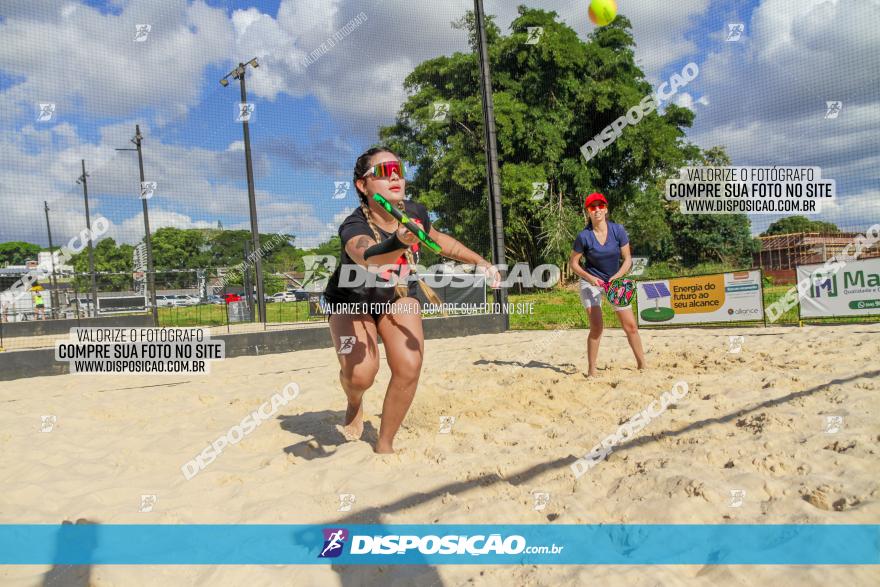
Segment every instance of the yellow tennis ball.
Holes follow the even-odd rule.
[[[610,24],[615,18],[617,14],[617,5],[615,0],[591,0],[588,13],[591,21],[598,26],[604,26]]]

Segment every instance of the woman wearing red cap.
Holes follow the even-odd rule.
[[[610,282],[627,274],[632,266],[631,253],[628,235],[623,226],[607,220],[608,206],[606,198],[600,193],[594,192],[585,199],[585,206],[589,215],[589,224],[575,239],[569,262],[571,270],[580,277],[581,300],[588,314],[590,325],[587,348],[589,368],[588,375],[592,377],[597,375],[596,363],[603,324],[601,305],[604,295],[603,282]],[[614,307],[640,369],[647,367],[635,317],[630,307]],[[582,267],[582,258],[586,261]]]

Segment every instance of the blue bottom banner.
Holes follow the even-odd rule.
[[[511,564],[734,565],[880,565],[880,525],[443,525],[110,525],[69,523],[62,525],[0,525],[0,564],[90,564],[225,565],[256,564],[428,564]]]

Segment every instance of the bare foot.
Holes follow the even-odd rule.
[[[342,433],[346,440],[351,441],[360,439],[364,430],[362,402],[354,406],[349,402],[346,413],[345,420],[345,424],[336,426],[337,430]]]
[[[598,371],[594,368],[595,369],[590,369],[587,375],[588,377],[593,378],[598,377]]]
[[[391,442],[385,442],[380,439],[377,443],[373,451],[378,454],[393,454],[394,450]]]

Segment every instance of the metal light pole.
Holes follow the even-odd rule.
[[[86,225],[88,232],[88,249],[89,267],[91,278],[92,302],[92,317],[97,317],[97,290],[96,277],[94,263],[94,247],[93,249],[91,226],[88,200],[87,179],[89,176],[86,172],[84,160],[81,160],[82,168],[82,175],[77,179],[77,183],[81,183],[83,187],[85,207]]]
[[[248,189],[252,243],[254,254],[255,277],[257,292],[257,306],[259,313],[259,321],[266,323],[266,311],[263,286],[262,266],[260,253],[261,247],[259,236],[256,205],[248,120],[243,118],[242,123],[243,127],[245,158]],[[240,90],[241,104],[247,103],[245,75],[247,66],[259,67],[258,60],[254,58],[246,63],[239,63],[237,67],[219,81],[224,87],[228,86],[228,78],[232,77],[240,81]]]
[[[485,19],[482,0],[474,0],[475,23],[477,28],[476,37],[480,70],[480,82],[482,99],[486,152],[488,195],[490,226],[490,238],[492,243],[493,263],[497,265],[506,265],[503,222],[501,202],[501,185],[498,164],[496,133],[494,117],[494,108],[485,24]],[[507,292],[503,287],[494,291],[495,302],[504,305],[507,301]],[[505,329],[509,329],[509,315],[503,311]]]
[[[243,274],[242,279],[246,303],[250,316],[250,321],[254,322],[255,320],[253,296],[253,288],[250,283],[250,269],[248,266],[248,259],[250,255],[250,245],[246,240],[243,245],[244,253]]]
[[[122,151],[137,151],[141,186],[140,190],[143,212],[145,235],[145,242],[147,269],[147,281],[154,324],[157,328],[159,326],[158,309],[156,299],[155,281],[152,250],[151,237],[147,199],[144,197],[143,186],[145,179],[144,167],[142,153],[142,136],[139,128],[139,124],[136,124],[136,133],[131,142],[136,145],[136,149],[126,148],[120,148],[115,150]]]
[[[51,260],[52,276],[52,293],[50,297],[52,301],[52,311],[56,318],[59,307],[58,300],[56,270],[54,260],[53,242],[49,217],[49,210],[50,210],[46,201],[44,201],[44,208],[48,235],[50,259]]]

